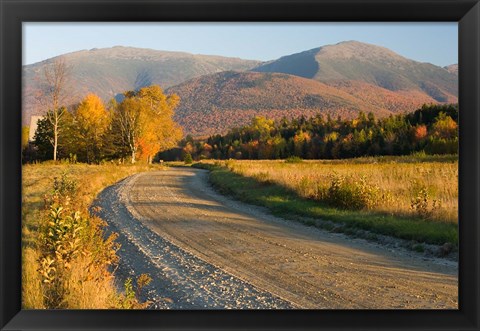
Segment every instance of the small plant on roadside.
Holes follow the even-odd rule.
[[[422,186],[418,192],[411,200],[411,208],[413,212],[422,218],[427,219],[432,217],[433,215],[441,206],[439,200],[431,199],[428,190],[426,186]]]
[[[136,285],[136,289],[134,289],[133,282],[132,278],[127,278],[124,284],[124,291],[125,289],[124,297],[120,301],[120,307],[124,309],[142,309],[147,308],[150,302],[140,303],[140,296],[141,290],[151,282],[151,277],[147,274],[142,274],[137,278]]]
[[[185,154],[184,161],[185,164],[191,164],[193,163],[193,159],[191,154],[190,153],[186,153],[188,154]]]
[[[45,305],[50,308],[62,308],[63,301],[66,291],[64,284],[67,271],[71,269],[71,263],[81,252],[82,244],[79,233],[84,227],[85,219],[81,218],[78,212],[69,215],[63,207],[55,205],[51,205],[47,218],[41,227],[40,236],[41,240],[40,245],[43,253],[40,259],[40,266],[38,270],[40,272],[44,286],[44,291]]]
[[[152,279],[148,274],[142,274],[138,277],[137,282],[136,297],[139,299],[140,294],[143,288],[151,283]]]
[[[108,238],[104,238],[103,231],[104,223],[96,217],[92,216],[87,212],[82,214],[78,209],[77,196],[77,182],[65,173],[60,177],[54,179],[52,192],[45,196],[45,207],[38,231],[38,248],[40,253],[38,259],[38,272],[42,281],[41,289],[43,296],[43,307],[51,309],[74,307],[82,301],[86,307],[97,307],[96,303],[88,301],[87,297],[91,297],[93,291],[100,286],[109,286],[112,276],[108,269],[118,261],[116,253],[119,247],[115,242],[116,234],[111,234]],[[114,306],[114,300],[103,294],[101,306]]]
[[[127,300],[131,300],[135,299],[135,293],[133,289],[132,280],[132,278],[127,278],[124,284],[125,292],[125,299]]]

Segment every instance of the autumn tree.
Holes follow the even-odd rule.
[[[132,164],[136,159],[136,155],[139,145],[139,141],[138,141],[142,127],[140,116],[141,108],[139,102],[133,97],[127,97],[120,103],[115,106],[114,113],[112,120],[112,128],[119,139],[120,144],[130,155]]]
[[[266,119],[265,117],[261,116],[255,116],[252,120],[252,122],[250,127],[255,133],[255,138],[258,139],[263,142],[270,138],[270,133],[271,131],[274,127],[274,121],[272,120]]]
[[[255,159],[285,158],[291,156],[297,156],[308,159],[321,159],[344,158],[383,155],[405,155],[420,151],[432,154],[454,154],[458,152],[458,105],[429,105],[408,114],[403,114],[377,119],[371,114],[359,113],[356,119],[333,119],[327,113],[326,122],[321,114],[308,119],[303,117],[274,121],[261,117],[253,117],[249,125],[230,129],[225,135],[216,134],[206,139],[184,139],[180,145],[185,153],[190,153],[194,159],[209,157],[224,159],[230,158]],[[166,159],[175,154],[165,152],[161,157]],[[208,153],[206,153],[205,144],[208,143]]]
[[[100,97],[94,94],[88,94],[75,111],[75,125],[79,141],[79,147],[85,151],[85,156],[88,163],[100,161],[102,153],[102,145],[104,140],[104,136],[110,124],[110,118]]]
[[[420,141],[426,138],[428,131],[426,125],[422,124],[421,125],[417,125],[414,129],[414,135],[415,141]]]
[[[52,124],[53,136],[52,142],[53,148],[53,160],[57,160],[58,146],[59,137],[61,133],[61,122],[66,110],[63,106],[67,96],[67,90],[68,80],[70,73],[70,67],[68,66],[63,58],[56,58],[50,65],[45,66],[41,83],[42,85],[41,91],[38,96],[38,100],[45,110],[47,120]]]
[[[182,134],[180,127],[172,120],[174,109],[178,105],[179,99],[177,95],[165,95],[159,86],[153,86],[143,88],[136,92],[125,92],[125,98],[122,102],[115,106],[112,124],[112,128],[118,131],[119,137],[122,143],[129,152],[131,158],[131,162],[134,163],[139,155],[144,158],[150,163],[157,152],[176,146],[176,145]]]
[[[148,163],[152,162],[154,155],[169,148],[175,147],[182,136],[182,131],[179,125],[173,121],[174,110],[177,106],[180,99],[176,94],[169,95],[165,95],[159,85],[154,85],[142,88],[138,91],[137,95],[142,105],[142,114],[144,118],[144,126],[139,141],[142,147],[140,150],[142,156],[145,157]]]
[[[432,127],[433,134],[438,137],[445,139],[450,139],[454,138],[458,135],[457,130],[457,123],[449,116],[442,112],[441,112]]]

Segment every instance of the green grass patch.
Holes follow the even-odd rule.
[[[219,191],[248,203],[266,207],[275,215],[287,218],[294,218],[298,216],[319,219],[343,224],[340,228],[342,232],[350,232],[354,233],[356,228],[379,234],[386,235],[403,239],[440,245],[446,243],[458,245],[458,230],[456,224],[445,222],[431,221],[418,218],[397,216],[377,212],[361,210],[345,210],[331,207],[321,202],[309,200],[298,196],[295,192],[276,184],[268,182],[261,182],[254,178],[241,176],[230,171],[226,168],[217,165],[200,163],[192,166],[210,170],[210,181]]]

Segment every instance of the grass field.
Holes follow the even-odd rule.
[[[104,270],[106,265],[101,263],[98,253],[96,263],[92,263],[91,259],[95,254],[95,246],[103,246],[101,231],[102,226],[100,220],[93,218],[88,218],[86,222],[88,229],[81,230],[91,239],[85,239],[85,256],[72,261],[74,273],[66,273],[62,275],[62,288],[57,291],[63,293],[56,308],[48,304],[45,281],[40,271],[41,257],[45,254],[42,246],[41,229],[46,217],[45,204],[45,197],[52,193],[54,177],[60,178],[64,172],[77,183],[76,195],[68,207],[88,217],[88,208],[98,193],[104,188],[128,176],[138,172],[160,168],[146,165],[111,165],[62,164],[45,163],[32,165],[24,165],[22,169],[22,303],[23,309],[60,308],[78,309],[89,308],[118,308],[135,307],[134,300],[127,301],[122,295],[118,294],[114,286],[112,275]]]
[[[452,243],[458,245],[457,215],[458,211],[458,162],[456,156],[413,157],[396,157],[363,158],[348,160],[321,161],[281,160],[250,161],[246,160],[215,162],[210,177],[213,184],[225,192],[245,201],[268,207],[277,215],[303,216],[341,223],[347,233],[357,228],[410,240],[435,244]]]
[[[241,200],[269,208],[274,214],[290,218],[296,218],[310,225],[320,226],[331,230],[355,234],[357,229],[366,230],[373,234],[383,234],[414,241],[436,244],[452,243],[454,247],[458,245],[457,215],[458,209],[458,162],[455,156],[438,157],[388,157],[330,161],[277,160],[273,161],[206,161],[196,166],[211,169],[210,180],[220,190]],[[161,169],[161,166],[133,165],[99,165],[43,163],[23,166],[22,223],[22,304],[24,309],[55,308],[138,308],[142,305],[131,296],[117,292],[108,265],[114,258],[104,258],[99,248],[114,249],[101,235],[102,221],[89,215],[88,208],[98,193],[104,188],[134,173],[151,170]],[[67,209],[85,214],[84,225],[88,228],[82,230],[84,255],[71,260],[62,274],[61,288],[55,288],[58,297],[54,305],[48,299],[53,288],[45,282],[45,276],[42,272],[42,258],[45,263],[45,228],[51,210],[45,209],[46,202],[52,195],[54,178],[61,178],[65,172],[77,184],[74,199],[68,200]]]

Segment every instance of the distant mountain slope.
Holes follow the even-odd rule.
[[[359,110],[366,112],[371,111],[379,117],[391,114],[412,111],[425,103],[457,102],[458,88],[458,66],[454,65],[443,68],[431,64],[412,61],[383,47],[352,41],[321,47],[268,62],[263,62],[225,57],[161,51],[120,46],[111,48],[86,50],[62,55],[72,68],[72,78],[69,87],[72,93],[69,103],[79,102],[88,92],[96,93],[106,101],[120,93],[156,83],[168,91],[179,94],[181,101],[176,117],[187,133],[202,135],[224,132],[232,127],[247,124],[254,115],[262,115],[272,118],[310,116],[320,112],[329,113],[333,116],[352,117],[357,115]],[[39,86],[38,80],[43,70],[53,59],[23,67],[24,100],[23,125],[28,124],[31,116],[40,114],[34,96]]]
[[[458,64],[450,64],[452,65],[445,66],[444,69],[445,69],[449,72],[458,76]]]
[[[234,72],[230,71],[200,77],[167,89],[167,93],[175,93],[179,95],[181,101],[175,115],[176,120],[183,126],[186,132],[197,136],[208,135],[225,132],[228,128],[244,125],[250,122],[253,116],[262,115],[271,118],[279,119],[284,116],[291,118],[303,115],[307,117],[320,113],[346,117],[357,116],[360,110],[366,112],[372,111],[378,116],[385,116],[391,113],[385,109],[371,104],[336,88],[317,81],[296,76],[278,73]]]
[[[259,72],[280,72],[313,79],[329,84],[348,81],[357,81],[380,87],[392,91],[414,91],[422,93],[438,102],[456,102],[458,93],[458,77],[443,68],[427,63],[421,63],[403,57],[386,48],[354,41],[349,41],[333,45],[328,45],[303,52],[283,57],[277,60],[262,64],[251,70]]]
[[[388,110],[393,113],[400,113],[413,111],[424,104],[438,103],[439,102],[420,90],[404,90],[392,91],[375,85],[360,81],[337,81],[327,84],[349,94],[373,106]],[[454,98],[452,102],[457,101]]]
[[[127,90],[132,90],[153,84],[158,84],[163,88],[178,84],[189,79],[207,74],[229,70],[247,70],[259,64],[259,61],[246,60],[218,56],[200,55],[178,52],[171,52],[119,46],[111,48],[85,50],[61,55],[72,68],[71,82],[72,94],[71,101],[78,101],[89,92],[97,93],[106,102],[117,94]],[[53,60],[49,59],[35,64],[24,66],[23,70],[24,88],[24,123],[28,123],[31,114],[38,114],[35,104],[34,94],[39,85],[38,80],[42,73],[43,67]]]

